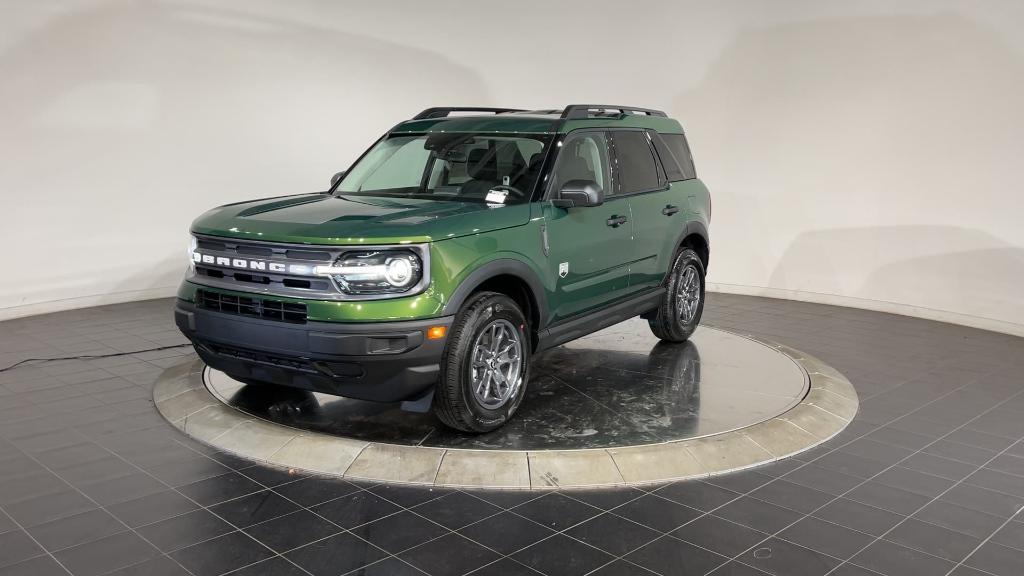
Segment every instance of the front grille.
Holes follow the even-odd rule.
[[[195,234],[196,249],[191,256],[193,264],[186,278],[190,282],[214,289],[248,292],[282,298],[310,299],[339,301],[380,299],[405,297],[422,291],[429,282],[430,275],[429,250],[426,244],[402,244],[400,249],[413,251],[421,258],[423,280],[408,293],[346,294],[333,278],[316,273],[316,268],[336,262],[345,252],[395,249],[399,245],[338,245],[294,244],[237,239]]]
[[[285,287],[306,290],[328,291],[332,287],[327,279],[317,279],[289,277],[280,277],[276,280],[270,275],[214,268],[196,263],[195,269],[197,275],[220,280],[225,279],[238,283],[255,284],[268,286],[275,283]]]
[[[210,260],[194,261],[194,280],[199,284],[232,290],[256,286],[269,293],[284,296],[304,297],[317,296],[336,296],[340,292],[329,278],[312,274],[316,266],[333,263],[345,249],[344,247],[322,247],[251,241],[197,235],[197,253]]]
[[[222,240],[209,237],[198,237],[198,248],[202,251],[216,252],[227,255],[231,254],[269,259],[280,258],[287,260],[320,261],[325,262],[332,262],[337,256],[328,250],[299,249],[277,244],[248,242],[233,240]]]
[[[299,303],[293,303],[256,297],[240,296],[225,294],[204,290],[196,290],[196,305],[202,308],[225,313],[292,323],[307,323],[307,305]]]

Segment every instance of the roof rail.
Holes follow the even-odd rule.
[[[525,111],[520,109],[485,107],[434,107],[423,110],[412,119],[415,120],[447,117],[452,112],[492,112],[496,114],[511,112],[520,112]]]
[[[592,110],[617,110],[622,114],[633,114],[640,113],[652,116],[667,117],[666,113],[662,111],[650,109],[618,105],[573,104],[566,106],[561,115],[561,119],[585,119],[589,117]]]

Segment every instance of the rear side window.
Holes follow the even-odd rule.
[[[661,134],[661,137],[675,160],[682,173],[684,179],[691,179],[696,178],[695,171],[690,150],[686,139],[683,134]],[[666,171],[669,169],[666,164]]]
[[[662,187],[659,177],[658,167],[646,133],[642,131],[613,131],[613,140],[617,164],[620,193],[625,194],[657,189]]]
[[[686,179],[684,173],[675,156],[669,149],[667,145],[660,135],[656,132],[649,132],[651,139],[665,172],[666,176],[669,181],[680,181]]]

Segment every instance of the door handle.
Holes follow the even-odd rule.
[[[667,205],[661,212],[662,214],[667,216],[671,216],[680,211],[679,207],[671,205]]]
[[[606,224],[611,227],[615,228],[627,222],[628,218],[625,216],[613,216],[606,220]]]

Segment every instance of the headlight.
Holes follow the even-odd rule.
[[[195,263],[197,260],[198,253],[196,252],[198,245],[198,239],[194,236],[190,236],[190,241],[187,253],[188,263],[188,273],[195,273]]]
[[[344,293],[351,294],[391,294],[407,292],[422,280],[423,268],[420,257],[411,251],[401,250],[379,250],[371,251],[350,252],[343,254],[332,266],[317,266],[314,273],[332,277]]]

